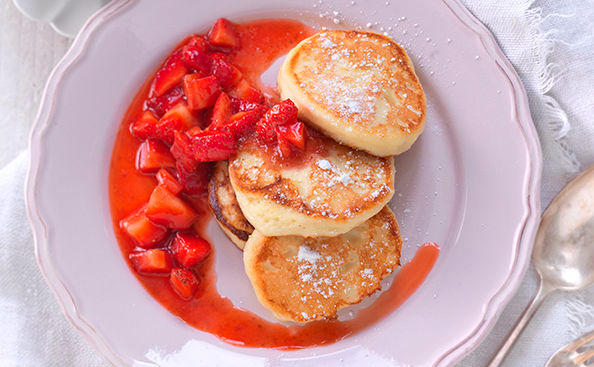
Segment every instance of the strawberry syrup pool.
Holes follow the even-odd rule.
[[[129,107],[121,123],[114,146],[109,175],[109,194],[113,225],[120,249],[131,270],[149,293],[166,309],[197,329],[210,333],[227,342],[238,346],[286,349],[296,349],[333,343],[357,332],[377,322],[392,312],[408,299],[423,282],[435,263],[439,254],[439,247],[431,244],[420,246],[412,260],[401,267],[395,276],[390,287],[379,296],[372,305],[358,312],[355,318],[347,321],[317,321],[302,325],[287,325],[266,321],[253,313],[234,306],[229,299],[219,294],[216,285],[216,276],[213,265],[217,246],[233,246],[229,243],[212,243],[213,251],[207,260],[196,272],[200,282],[197,292],[190,300],[181,299],[171,287],[168,277],[138,275],[134,270],[128,256],[136,249],[136,245],[119,226],[121,220],[146,203],[157,183],[154,176],[141,173],[136,168],[136,153],[142,141],[130,133],[130,123],[141,116],[151,85],[152,75],[139,90]],[[270,101],[278,98],[273,90],[263,88],[260,82],[260,75],[279,57],[285,54],[300,41],[314,33],[314,29],[292,20],[261,20],[235,25],[241,47],[230,54],[230,59],[248,81],[261,88]],[[200,235],[204,235],[204,229],[211,217],[206,195],[196,195],[184,198],[191,203],[199,214],[199,219],[191,229]]]

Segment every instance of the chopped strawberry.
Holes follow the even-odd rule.
[[[211,52],[210,55],[211,60],[219,60],[228,61],[229,59],[229,55],[223,52]]]
[[[152,223],[146,216],[144,212],[146,207],[145,205],[120,221],[120,226],[140,247],[147,248],[155,247],[163,241],[167,235],[168,231],[165,227]]]
[[[216,127],[224,124],[228,121],[232,114],[231,107],[231,101],[228,95],[223,92],[218,97],[213,108],[210,126]]]
[[[227,125],[231,123],[243,120],[248,116],[253,114],[249,112],[254,112],[252,111],[240,111],[242,112],[238,112],[231,115],[229,117],[224,125]]]
[[[186,131],[186,133],[189,137],[193,137],[193,136],[197,135],[203,131],[203,130],[200,126],[196,126]]]
[[[268,143],[273,142],[276,136],[275,127],[278,125],[292,124],[297,122],[297,116],[298,110],[294,103],[290,99],[286,99],[273,106],[266,113],[258,122],[256,130],[261,141]]]
[[[171,152],[177,163],[178,169],[180,165],[185,171],[190,172],[194,171],[198,164],[194,157],[192,147],[192,143],[189,137],[186,133],[178,132],[174,132],[174,141],[171,147]]]
[[[229,122],[222,127],[227,129],[232,135],[236,140],[242,137],[247,135],[253,131],[256,124],[263,115],[265,113],[265,109],[254,109],[249,111],[239,112],[233,115],[229,118]]]
[[[189,270],[180,268],[176,268],[171,271],[170,279],[170,283],[173,289],[182,299],[187,300],[191,299],[198,287],[199,282],[195,275]]]
[[[280,152],[282,157],[287,158],[291,157],[293,153],[293,149],[292,144],[288,141],[284,135],[279,134],[277,137],[278,148]],[[279,127],[278,125],[277,128]]]
[[[264,116],[267,111],[266,107],[262,106],[263,105],[258,105],[258,107],[244,111],[238,112],[233,114],[229,119],[230,122],[234,122],[242,119],[248,116],[252,119],[256,119],[255,123],[256,122],[257,122]]]
[[[245,79],[241,79],[237,84],[230,93],[234,96],[253,103],[264,104],[265,99],[262,93],[257,89],[251,85]]]
[[[174,131],[185,131],[198,124],[198,121],[186,104],[182,102],[171,108],[159,121],[157,125],[157,136],[162,139],[170,145],[174,143]]]
[[[191,138],[192,142],[192,149],[195,159],[200,162],[208,162],[228,159],[236,153],[235,140],[229,131],[207,130]]]
[[[152,249],[144,251],[134,252],[129,255],[129,258],[134,268],[139,274],[148,275],[167,275],[171,272],[172,266],[172,262],[170,254],[167,251],[158,249]]]
[[[194,110],[199,110],[210,107],[214,104],[221,90],[220,85],[215,76],[202,77],[200,74],[191,74],[185,76],[183,80],[183,87],[189,107]]]
[[[176,196],[183,190],[183,186],[166,168],[162,168],[156,173],[156,178],[159,184],[163,186]]]
[[[198,167],[193,170],[187,172],[178,162],[177,169],[178,167],[178,172],[179,182],[184,186],[184,191],[189,195],[195,195],[202,194],[206,192],[208,187],[208,183],[210,179],[210,174],[212,170],[211,164],[207,163],[197,163]]]
[[[136,136],[141,139],[147,139],[148,137],[155,136],[156,132],[156,126],[158,121],[155,117],[153,113],[149,111],[144,111],[140,119],[137,120],[130,125],[131,132]]]
[[[206,39],[202,36],[197,35],[193,35],[189,37],[185,43],[185,45],[195,46],[196,47],[202,51],[207,52],[209,51],[209,45]]]
[[[164,225],[172,229],[187,229],[194,223],[197,218],[197,214],[195,210],[184,201],[172,193],[163,186],[159,185],[153,191],[149,199],[145,212],[146,216],[152,221],[158,224]]]
[[[232,87],[236,84],[242,79],[242,75],[241,71],[231,64],[223,59],[216,58],[212,60],[212,64],[210,72],[216,77],[220,84],[223,89],[227,90]]]
[[[234,113],[247,111],[255,109],[260,109],[264,111],[263,113],[267,111],[267,108],[263,104],[251,102],[248,101],[240,98],[235,97],[231,97],[231,104],[233,112]]]
[[[140,145],[137,154],[137,169],[144,173],[150,173],[158,171],[160,168],[175,167],[175,160],[166,145],[156,138],[149,138]]]
[[[162,117],[169,109],[179,103],[184,101],[184,94],[183,90],[180,85],[171,89],[161,96],[157,96],[147,99],[145,103],[146,108],[150,109],[155,115],[158,118]]]
[[[188,268],[193,267],[203,260],[209,255],[211,247],[207,241],[195,235],[184,233],[177,233],[171,245],[171,250],[174,257],[181,266]]]
[[[156,96],[160,96],[171,88],[181,83],[182,80],[188,72],[188,70],[181,58],[181,54],[177,52],[170,57],[156,75],[152,86],[151,95]]]
[[[281,136],[285,140],[291,143],[292,145],[301,150],[305,150],[305,127],[303,123],[299,121],[292,124],[281,125],[277,125],[275,129],[280,143]]]
[[[208,40],[211,44],[215,46],[226,47],[234,48],[239,46],[239,39],[234,28],[234,24],[224,18],[219,18],[215,23],[209,32],[208,36]]]
[[[186,66],[195,70],[205,76],[210,73],[211,65],[211,60],[208,54],[206,49],[201,45],[196,45],[188,44],[182,48],[181,57]]]

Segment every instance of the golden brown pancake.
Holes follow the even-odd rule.
[[[317,151],[309,139],[303,160],[293,166],[283,166],[274,161],[271,150],[262,148],[255,139],[248,139],[240,145],[237,155],[229,161],[229,176],[239,205],[248,222],[263,235],[270,236],[296,235],[301,236],[335,236],[349,231],[379,212],[392,197],[394,190],[394,169],[392,157],[382,158],[337,143],[331,139],[320,135],[314,140],[324,149]]]
[[[254,229],[244,216],[238,204],[232,187],[229,179],[228,170],[228,161],[220,161],[216,163],[210,182],[208,190],[209,194],[209,203],[216,219],[220,227],[227,236],[239,249],[243,250],[246,241]]]
[[[278,85],[282,99],[289,98],[299,107],[299,116],[338,141],[355,148],[364,150],[379,157],[399,154],[409,149],[424,129],[426,110],[425,95],[410,59],[403,48],[386,36],[370,32],[334,30],[320,32],[304,40],[289,52],[278,74]]]
[[[402,242],[397,222],[391,210],[387,206],[377,214],[356,228],[340,236],[309,238],[295,236],[267,237],[256,231],[250,236],[244,249],[244,261],[245,269],[260,302],[267,308],[271,310],[278,319],[299,322],[306,322],[322,319],[332,319],[337,317],[337,311],[349,305],[356,304],[380,288],[380,282],[398,266]]]

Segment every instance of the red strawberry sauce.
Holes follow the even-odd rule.
[[[348,321],[319,321],[300,326],[287,326],[266,321],[248,311],[234,307],[230,300],[220,295],[216,288],[216,275],[212,266],[214,256],[210,256],[197,272],[200,284],[196,293],[189,301],[184,300],[173,291],[168,277],[138,275],[127,260],[132,272],[152,296],[169,311],[197,329],[213,334],[225,341],[239,346],[295,349],[331,343],[349,336],[378,321],[396,309],[420,286],[432,268],[439,254],[439,247],[432,245],[423,245],[417,252],[414,258],[402,267],[397,274],[390,289],[384,292],[374,304],[358,314],[355,319]],[[130,105],[123,119],[116,138],[112,157],[109,178],[109,195],[114,229],[124,259],[129,259],[129,255],[135,248],[135,243],[121,230],[119,221],[146,203],[157,183],[154,176],[142,174],[136,168],[136,153],[141,141],[130,133],[128,124],[142,116],[144,100],[148,97],[152,76],[140,89]],[[231,62],[239,68],[246,79],[254,85],[259,86],[259,76],[275,59],[284,54],[303,39],[312,34],[314,30],[298,22],[290,20],[262,20],[235,25],[242,46],[231,54]],[[210,216],[205,196],[186,197],[200,214],[200,220],[192,228],[200,235]],[[230,246],[230,244],[215,244],[213,244],[213,253],[219,245]]]

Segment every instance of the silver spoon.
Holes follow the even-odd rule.
[[[493,367],[499,366],[505,358],[526,326],[546,297],[554,291],[559,290],[569,291],[583,289],[594,282],[594,165],[569,183],[551,203],[544,213],[537,233],[533,250],[532,258],[539,277],[539,287],[538,291],[488,366]]]

